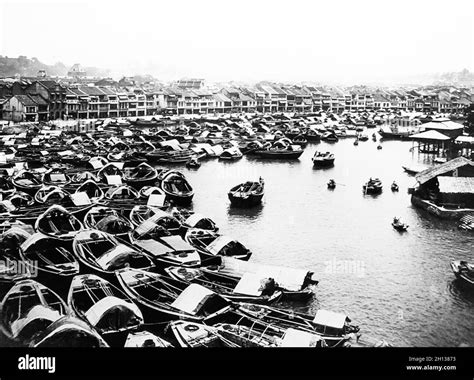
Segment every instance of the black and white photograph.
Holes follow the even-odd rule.
[[[474,7],[472,1],[278,0],[0,0],[0,379],[78,375],[84,378],[130,375],[133,379],[145,375],[145,366],[155,376],[217,377],[315,374],[335,375],[473,378],[474,314]]]

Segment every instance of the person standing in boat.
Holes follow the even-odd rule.
[[[264,181],[262,177],[260,175],[259,180],[259,182],[263,188],[264,185]]]

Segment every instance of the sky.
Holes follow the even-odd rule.
[[[112,76],[140,74],[151,74],[161,80],[172,80],[184,77],[198,77],[213,81],[251,81],[268,80],[294,82],[305,81],[367,83],[381,81],[408,80],[413,77],[425,74],[459,71],[466,68],[474,72],[474,1],[466,0],[206,0],[0,0],[0,54],[12,57],[23,55],[37,58],[44,63],[53,64],[59,61],[69,65],[78,63],[112,70]]]

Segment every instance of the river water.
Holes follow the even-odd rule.
[[[205,161],[197,171],[180,168],[194,188],[195,195],[192,207],[196,211],[212,218],[220,228],[220,232],[236,238],[253,251],[252,262],[303,268],[314,271],[318,284],[315,298],[308,305],[291,305],[297,310],[313,312],[320,308],[345,313],[359,326],[363,335],[385,340],[396,346],[458,346],[462,344],[474,346],[474,292],[456,281],[449,264],[452,259],[474,260],[474,233],[457,230],[456,222],[440,220],[411,205],[407,188],[415,183],[414,178],[403,171],[402,165],[427,164],[427,156],[410,152],[412,142],[384,141],[381,150],[376,149],[378,144],[370,140],[354,146],[352,138],[332,144],[327,143],[309,144],[300,159],[295,161],[262,160],[246,156],[237,162]],[[265,181],[265,195],[261,206],[248,210],[232,209],[226,193],[233,185],[249,180],[258,180],[261,175]],[[311,158],[316,150],[333,152],[336,158],[334,167],[325,169],[313,169]],[[371,177],[379,177],[384,185],[383,193],[377,196],[363,195],[362,186]],[[399,216],[410,226],[408,232],[401,234],[391,227],[393,216]],[[327,189],[327,181],[334,177],[338,186],[332,191]],[[400,191],[393,193],[389,187],[394,179],[400,185]]]

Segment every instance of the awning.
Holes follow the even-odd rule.
[[[330,327],[338,329],[343,329],[347,316],[343,314],[325,310],[318,310],[313,321],[314,324]]]

